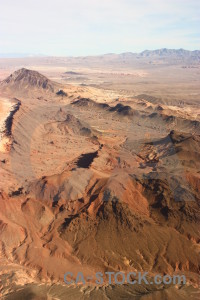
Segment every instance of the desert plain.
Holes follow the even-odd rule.
[[[199,299],[200,241],[200,89],[200,51],[194,51],[161,49],[137,54],[128,53],[86,57],[48,57],[0,58],[0,263],[1,299],[142,299]],[[66,286],[63,275],[69,271],[75,274],[81,271],[87,277],[99,272],[149,272],[149,277],[158,274],[185,274],[188,284],[170,285],[118,285],[105,283],[98,287],[93,279],[85,285]]]

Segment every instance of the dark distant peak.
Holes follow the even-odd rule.
[[[122,103],[119,103],[115,106],[110,108],[110,111],[114,112],[118,112],[120,114],[127,116],[133,116],[135,112],[130,106],[121,104]]]
[[[132,116],[136,114],[136,113],[130,106],[119,103],[115,106],[114,107],[110,107],[107,103],[99,103],[94,101],[89,98],[81,98],[71,103],[74,105],[81,107],[85,107],[98,109],[103,110],[110,112],[116,112],[121,115],[128,116]]]
[[[151,50],[146,50],[140,53],[140,55],[144,57],[153,56],[159,56],[163,57],[168,56],[182,56],[189,57],[195,55],[199,55],[200,53],[200,51],[199,50],[193,51],[186,50],[181,48],[179,49],[173,49],[161,48],[163,49]]]
[[[90,106],[95,104],[95,101],[91,100],[93,99],[87,98],[79,98],[72,103],[72,104],[78,106]]]
[[[11,86],[16,84],[18,85],[22,85],[30,87],[35,87],[39,88],[48,89],[52,91],[54,90],[53,86],[53,82],[51,82],[48,78],[36,71],[27,69],[25,68],[21,68],[13,73],[9,76],[3,81],[2,82],[3,85],[6,85]]]
[[[67,93],[65,92],[61,89],[62,90],[60,90],[56,93],[58,96],[67,97]]]
[[[110,108],[110,106],[106,103],[100,103],[96,102],[93,100],[89,98],[79,98],[72,103],[72,104],[80,107],[86,107],[93,108],[95,107],[97,109],[105,109],[105,110]]]
[[[63,74],[72,75],[82,75],[82,73],[72,71],[68,71]]]

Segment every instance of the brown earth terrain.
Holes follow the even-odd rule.
[[[200,248],[200,108],[199,104],[200,98],[199,82],[200,74],[199,54],[182,53],[182,58],[178,61],[176,52],[145,52],[138,57],[133,54],[124,54],[119,57],[110,54],[102,59],[97,57],[75,58],[0,59],[1,72],[0,93],[0,275],[1,284],[0,289],[2,299],[188,299],[198,299],[199,294]],[[94,279],[85,286],[77,285],[67,286],[64,281],[64,274],[69,271],[75,274],[82,271],[85,276],[94,276],[96,272],[149,272],[150,277],[160,274],[186,274],[187,285],[119,285],[109,285],[107,281],[101,286],[96,286]],[[111,83],[106,83],[106,77]]]

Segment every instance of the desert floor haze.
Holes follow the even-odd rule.
[[[137,54],[129,53],[82,57],[54,57],[0,58],[0,282],[1,299],[11,300],[26,299],[76,299],[131,299],[144,300],[199,299],[200,241],[200,51],[194,51],[161,49]],[[93,279],[85,285],[77,284],[66,286],[63,274],[83,272],[85,277],[106,271],[119,272],[149,272],[149,278],[157,274],[186,275],[187,284],[131,285],[127,283],[120,285],[105,283],[98,287]]]

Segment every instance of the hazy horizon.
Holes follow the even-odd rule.
[[[0,58],[19,58],[44,57],[72,57],[76,58],[77,57],[81,57],[81,54],[80,56],[70,55],[48,55],[44,53],[5,53],[0,53]],[[117,55],[129,53],[136,54],[140,54],[146,51],[154,51],[166,49],[169,50],[174,50],[176,51],[181,50],[193,52],[194,51],[200,51],[200,49],[196,49],[192,50],[181,48],[176,48],[172,49],[168,48],[161,48],[157,49],[145,49],[139,52],[132,51],[128,51],[117,53],[105,53],[97,54],[83,55],[83,57],[91,56],[95,56],[112,55]]]

